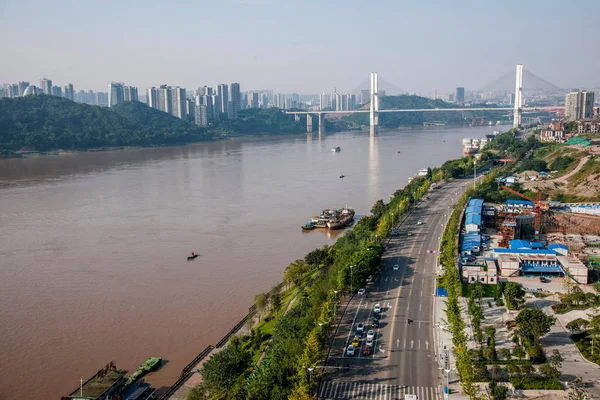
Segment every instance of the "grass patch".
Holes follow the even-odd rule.
[[[494,298],[496,297],[497,285],[495,284],[485,284],[483,285],[484,291],[484,297],[488,297]],[[470,297],[470,289],[472,286],[472,284],[470,284],[462,282],[462,296],[465,297]]]
[[[594,344],[594,350],[592,355],[592,343],[591,336],[588,335],[586,331],[582,333],[575,334],[571,336],[573,341],[579,350],[583,357],[592,362],[600,365],[600,346],[595,339]]]
[[[575,187],[582,183],[588,176],[595,174],[600,174],[600,162],[598,157],[591,157],[582,167],[582,168],[569,179],[569,187]]]

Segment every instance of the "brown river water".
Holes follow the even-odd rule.
[[[86,379],[111,360],[115,360],[118,367],[133,370],[150,356],[160,356],[169,362],[148,380],[157,388],[174,384],[182,369],[205,346],[215,343],[246,313],[256,293],[265,292],[280,281],[287,265],[315,248],[335,242],[335,236],[321,231],[302,232],[299,227],[324,208],[352,206],[359,216],[368,214],[376,199],[387,199],[421,168],[439,166],[443,161],[461,156],[461,138],[482,137],[497,128],[464,128],[389,130],[372,139],[365,133],[287,136],[260,140],[211,142],[185,146],[59,155],[0,161],[0,399],[56,399],[78,387],[80,377]],[[185,260],[191,250],[202,255],[192,263]],[[342,147],[339,153],[330,152],[334,146]]]

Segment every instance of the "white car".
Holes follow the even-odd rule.
[[[374,332],[373,330],[369,330],[366,337],[367,341],[372,341],[374,338]]]
[[[355,347],[351,344],[347,346],[346,355],[349,356],[353,356],[355,353]]]
[[[396,264],[394,265],[393,266],[393,270],[395,271],[399,270],[399,266],[400,265]]]
[[[372,348],[373,346],[373,340],[367,340],[365,344],[365,346],[368,346]]]
[[[417,223],[417,225],[422,225],[423,223],[420,219]]]
[[[361,288],[360,290],[359,288],[358,295],[363,295],[367,292],[366,291],[364,288]]]
[[[381,305],[379,304],[375,304],[374,308],[374,312],[377,313],[381,313]]]

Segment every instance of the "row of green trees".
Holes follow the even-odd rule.
[[[244,340],[235,339],[224,349],[205,362],[201,371],[203,384],[189,393],[188,400],[209,399],[311,399],[314,384],[322,369],[318,368],[324,357],[325,339],[334,327],[336,305],[340,305],[342,293],[348,290],[351,283],[355,289],[363,286],[369,276],[378,273],[383,252],[382,240],[388,235],[393,222],[408,210],[410,204],[427,193],[432,180],[422,177],[413,181],[403,189],[396,192],[394,198],[387,204],[379,200],[373,208],[373,215],[363,218],[332,246],[316,249],[307,254],[305,258],[291,263],[284,273],[284,282],[287,287],[293,287],[315,272],[322,271],[299,295],[293,307],[276,321],[270,344],[264,358],[257,368],[251,364],[253,346],[244,345]],[[260,310],[273,309],[273,295],[258,294],[254,302]],[[253,343],[264,339],[264,335],[258,332],[245,342]]]

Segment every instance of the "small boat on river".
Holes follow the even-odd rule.
[[[335,152],[339,152],[341,151],[341,147],[337,146],[339,147],[335,147],[331,149],[333,150],[330,151]]]
[[[306,224],[302,226],[302,230],[311,230],[315,229],[316,222],[311,221]]]
[[[345,178],[345,174],[344,176],[343,174],[338,177],[340,178]]]
[[[199,254],[197,254],[193,252],[192,251],[191,255],[187,256],[187,260],[193,260],[198,257],[199,257]]]

